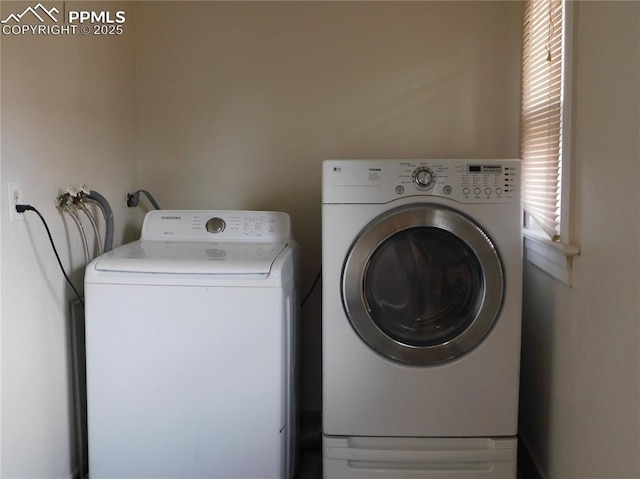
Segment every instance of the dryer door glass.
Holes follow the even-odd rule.
[[[484,339],[498,317],[502,305],[504,289],[503,269],[499,255],[487,233],[478,225],[457,211],[437,205],[424,204],[393,210],[375,220],[366,227],[351,247],[343,269],[342,290],[344,307],[352,326],[364,342],[383,356],[401,362],[416,365],[436,364],[455,359],[471,350]]]
[[[372,254],[364,275],[364,300],[372,321],[387,335],[398,342],[413,346],[435,346],[453,340],[467,329],[479,311],[483,296],[483,275],[479,261],[469,246],[456,236],[442,229],[431,227],[415,227],[395,234],[383,242]]]

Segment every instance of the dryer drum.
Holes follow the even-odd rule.
[[[353,244],[346,259],[342,279],[343,302],[351,324],[363,341],[380,354],[396,361],[418,365],[436,364],[456,358],[473,349],[488,333],[498,316],[502,305],[504,290],[504,275],[500,258],[492,241],[479,225],[455,210],[438,205],[425,204],[393,210],[377,218],[366,227]]]

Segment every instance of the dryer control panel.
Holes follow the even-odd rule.
[[[287,213],[266,211],[196,210],[155,210],[146,214],[143,224],[141,236],[142,240],[191,240],[226,241],[277,242],[288,241],[290,234],[290,219]]]
[[[461,203],[520,203],[520,181],[521,161],[516,159],[500,160],[469,160],[443,159],[441,160],[327,160],[323,162],[323,203],[384,203],[400,197],[413,196],[434,196],[452,199]]]

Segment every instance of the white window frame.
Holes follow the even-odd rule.
[[[565,0],[563,4],[563,54],[562,77],[562,118],[561,135],[562,147],[560,157],[561,169],[560,232],[559,238],[551,239],[525,214],[524,223],[524,243],[527,260],[548,273],[555,278],[570,286],[572,285],[573,258],[581,253],[579,248],[572,243],[573,233],[572,202],[573,198],[572,183],[572,170],[573,172],[571,143],[572,107],[572,66],[574,2]]]

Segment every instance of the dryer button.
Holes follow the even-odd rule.
[[[208,220],[206,224],[206,230],[211,233],[216,234],[223,232],[226,226],[225,221],[221,218],[215,217]]]

